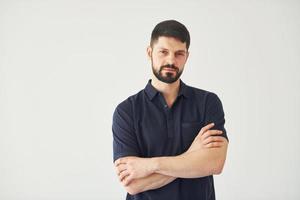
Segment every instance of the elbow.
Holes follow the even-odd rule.
[[[220,175],[222,173],[223,169],[224,168],[219,167],[221,168],[216,168],[213,173],[215,175]]]
[[[213,170],[213,174],[216,175],[220,175],[222,172],[224,167],[225,161],[221,160],[223,161],[219,161],[218,164],[217,162]]]

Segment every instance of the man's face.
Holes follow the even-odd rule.
[[[186,43],[183,43],[179,40],[175,38],[171,37],[167,37],[161,36],[153,45],[152,47],[148,47],[147,52],[152,64],[152,68],[153,72],[157,79],[165,83],[172,83],[178,80],[183,71],[186,62],[188,57],[188,52],[186,48]]]

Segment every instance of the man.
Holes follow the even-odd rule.
[[[147,53],[152,65],[153,75],[144,89],[124,101],[117,106],[113,116],[113,144],[115,168],[120,181],[127,191],[127,200],[135,199],[144,200],[164,200],[168,199],[177,200],[211,200],[215,199],[213,175],[221,173],[225,162],[228,142],[224,126],[225,120],[221,100],[213,93],[188,86],[179,79],[189,55],[190,36],[188,31],[184,25],[174,20],[168,20],[157,24],[152,33],[150,45],[147,49]]]

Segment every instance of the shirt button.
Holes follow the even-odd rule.
[[[166,108],[169,106],[166,104],[163,106]]]

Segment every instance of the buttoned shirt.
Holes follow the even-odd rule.
[[[202,127],[210,123],[215,123],[213,129],[217,129],[223,131],[222,136],[228,139],[224,125],[225,123],[224,113],[221,101],[216,94],[200,89],[188,86],[181,79],[178,95],[171,107],[168,106],[162,94],[154,88],[149,80],[145,88],[136,94],[131,96],[119,104],[114,111],[112,128],[113,136],[113,157],[114,161],[121,157],[130,156],[136,156],[146,158],[164,156],[175,156],[184,153],[190,146]],[[164,199],[181,200],[215,200],[215,194],[213,176],[211,175],[206,177],[185,179],[186,178],[177,178],[172,182],[158,189],[143,192],[136,195],[127,194],[127,200],[160,200]]]

